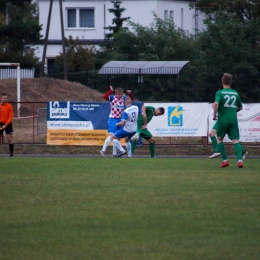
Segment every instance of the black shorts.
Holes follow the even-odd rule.
[[[12,134],[13,132],[12,123],[11,123],[3,130],[0,130],[0,135],[4,134],[3,133],[4,130],[7,135],[8,134]],[[0,122],[0,127],[1,127],[6,124]]]

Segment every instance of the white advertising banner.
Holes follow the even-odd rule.
[[[156,108],[160,107],[164,107],[165,111],[164,115],[160,116],[154,116],[148,125],[148,129],[152,134],[154,136],[166,137],[177,136],[188,137],[203,136],[207,136],[208,126],[208,103],[144,103],[145,106],[152,106]]]
[[[243,108],[242,110],[238,112],[237,117],[238,115],[238,122],[240,134],[240,141],[243,142],[260,142],[260,104],[253,104],[247,103],[249,104],[243,104]],[[212,104],[209,104],[209,131],[210,131],[215,123],[215,121],[213,121],[213,113]],[[223,141],[227,142],[231,142],[231,141],[226,135]]]

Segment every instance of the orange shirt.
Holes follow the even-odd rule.
[[[13,116],[13,108],[11,104],[10,103],[6,103],[4,106],[1,102],[0,105],[0,122],[6,125],[6,126],[10,124],[12,122]]]

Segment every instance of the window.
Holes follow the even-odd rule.
[[[70,28],[94,28],[94,9],[92,8],[69,8],[71,9],[67,9],[67,27]]]
[[[174,11],[171,10],[170,13],[170,18],[173,22],[174,18]]]
[[[49,74],[55,72],[55,67],[56,69],[55,63],[55,59],[53,58],[47,58],[47,73]]]
[[[164,20],[167,20],[168,18],[168,11],[166,9],[164,12]]]
[[[184,11],[182,7],[181,9],[181,29],[185,28],[184,27]]]

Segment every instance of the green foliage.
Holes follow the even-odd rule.
[[[202,61],[207,66],[218,67],[220,66],[225,69],[234,67],[235,66],[252,68],[255,67],[259,67],[259,60],[260,56],[259,51],[260,23],[259,21],[253,21],[241,22],[239,19],[233,18],[225,14],[221,14],[214,22],[210,21],[207,21],[208,30],[199,34],[197,39],[198,49],[198,62]]]
[[[172,20],[163,21],[154,14],[154,21],[151,25],[151,27],[146,27],[139,24],[129,23],[133,28],[133,32],[125,31],[120,31],[114,35],[113,50],[109,55],[111,60],[152,60],[156,61],[185,60],[192,60],[194,53],[194,38],[186,36],[184,31],[180,29],[177,29]]]
[[[6,6],[10,6],[11,5],[19,7],[23,7],[27,4],[29,4],[33,1],[31,0],[21,0],[23,1],[19,0],[0,0],[0,4],[1,8],[0,10],[3,12],[5,12]]]
[[[111,3],[113,3],[114,8],[112,8],[108,9],[109,12],[114,14],[114,18],[112,20],[112,24],[113,26],[104,27],[104,29],[109,30],[109,33],[106,33],[105,36],[105,41],[101,46],[105,51],[109,53],[112,49],[113,50],[114,45],[113,43],[113,39],[116,33],[120,32],[122,30],[127,31],[128,29],[127,27],[123,27],[123,23],[129,20],[131,18],[129,17],[122,17],[122,13],[126,10],[125,8],[121,7],[121,1],[115,0],[117,1],[111,1]]]
[[[131,18],[129,17],[122,17],[122,13],[126,10],[125,8],[121,7],[121,1],[116,1],[111,1],[111,3],[113,3],[114,8],[112,8],[108,9],[109,12],[114,14],[115,17],[112,19],[112,23],[114,26],[103,27],[106,29],[110,31],[110,33],[105,34],[106,39],[109,40],[112,38],[113,38],[114,34],[121,30],[121,29],[128,30],[128,28],[127,27],[123,27],[123,23],[129,20]]]
[[[207,17],[213,20],[215,19],[216,15],[223,12],[227,13],[231,15],[235,18],[237,18],[242,21],[255,20],[255,21],[259,19],[260,11],[260,2],[257,0],[250,1],[244,0],[236,0],[232,1],[228,0],[210,0],[212,1],[204,0],[199,0],[189,5],[193,8],[198,8],[199,10],[207,15]]]
[[[89,44],[85,45],[86,46],[79,44],[79,40],[78,38],[74,40],[71,35],[68,40],[67,38],[65,41],[67,60],[67,67],[68,67],[70,71],[78,71],[84,69],[92,69],[94,66],[94,62],[95,48]],[[55,64],[59,66],[62,71],[63,65],[63,53],[59,53],[61,54],[55,58]]]
[[[259,75],[260,65],[259,61],[260,59],[259,45],[260,31],[260,25],[259,21],[247,20],[249,21],[243,21],[228,14],[220,13],[214,21],[207,20],[206,23],[208,27],[206,31],[198,34],[196,43],[197,55],[192,64],[200,75],[199,79],[194,82],[213,100],[215,91],[217,90],[220,83],[220,80],[224,72],[228,72],[234,74],[234,82],[232,86],[241,94],[242,100],[246,100],[249,102],[255,100],[256,95],[255,88],[260,85]]]
[[[34,47],[27,47],[40,43],[40,36],[41,26],[38,25],[38,21],[34,15],[36,13],[35,9],[35,5],[30,5],[26,3],[31,1],[23,1],[23,4],[13,5],[10,0],[8,3],[8,15],[9,19],[7,24],[2,21],[0,24],[0,60],[7,62],[16,62],[20,63],[22,67],[27,67],[29,68],[37,66],[38,60],[34,55]],[[17,3],[13,0],[14,4]],[[3,12],[2,15],[3,18]]]

